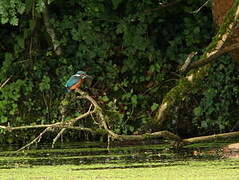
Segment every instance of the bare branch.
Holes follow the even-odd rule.
[[[24,146],[17,151],[19,151],[24,149],[30,146],[34,143],[36,143],[40,141],[43,135],[52,130],[61,128],[61,130],[53,140],[53,142],[52,147],[55,143],[62,133],[67,129],[71,129],[85,131],[92,132],[90,133],[97,134],[108,135],[108,139],[125,140],[140,140],[160,137],[168,139],[179,142],[183,141],[181,139],[181,138],[174,134],[168,131],[163,131],[151,133],[148,133],[140,135],[120,135],[115,133],[111,130],[109,128],[102,110],[96,101],[90,96],[86,93],[80,90],[79,90],[75,93],[79,93],[81,96],[77,98],[83,99],[82,98],[89,100],[91,103],[87,112],[75,118],[73,118],[67,121],[63,121],[52,124],[42,125],[22,126],[18,127],[0,126],[0,129],[4,129],[9,131],[16,130],[24,129],[39,128],[45,128],[38,136],[29,143]],[[74,127],[73,125],[79,120],[86,117],[89,117],[94,114],[98,115],[99,120],[97,122],[98,125],[104,129],[96,129],[80,127]],[[92,107],[93,105],[93,109],[92,111]],[[109,141],[108,144],[109,146]]]
[[[4,87],[12,77],[11,75],[10,77],[5,80],[1,85],[0,83],[0,89]]]
[[[225,54],[233,51],[237,49],[239,49],[239,43],[236,43],[230,46],[228,46],[220,50],[216,53],[211,56],[201,59],[190,64],[185,68],[182,67],[181,70],[183,72],[188,71],[192,69],[201,67],[205,65],[213,62],[219,57]]]
[[[191,13],[196,14],[201,10],[201,9],[209,3],[209,1],[210,1],[212,0],[207,0],[203,5],[196,10]]]
[[[53,140],[52,145],[52,147],[53,149],[56,142],[60,137],[60,135],[61,137],[67,128],[64,128],[60,130],[60,131],[57,135]]]
[[[196,143],[206,141],[211,141],[220,139],[239,137],[239,131],[235,132],[233,132],[218,134],[211,135],[205,136],[191,138],[185,139],[182,140],[186,143]]]
[[[34,143],[35,143],[39,142],[43,135],[51,129],[52,128],[48,127],[43,131],[34,139],[29,143],[17,150],[17,152],[22,150],[30,146]]]
[[[180,69],[180,71],[184,72],[187,70],[185,69],[189,69],[188,68],[191,63],[192,58],[198,53],[196,52],[191,52],[188,56],[186,60],[185,61],[185,62]]]
[[[53,146],[62,133],[67,129],[86,131],[90,132],[94,134],[99,133],[103,135],[108,135],[108,147],[107,145],[108,149],[110,144],[110,139],[114,139],[123,141],[124,140],[128,141],[133,140],[145,140],[155,138],[162,138],[170,140],[174,142],[174,147],[180,147],[187,144],[204,141],[207,140],[213,140],[216,138],[222,138],[235,137],[239,136],[239,132],[226,133],[222,134],[207,136],[198,137],[185,139],[182,139],[178,136],[177,135],[166,130],[164,131],[160,131],[152,133],[147,133],[139,135],[120,135],[115,133],[111,130],[109,128],[106,122],[105,117],[102,112],[102,110],[94,99],[86,93],[78,89],[77,93],[80,93],[82,98],[88,99],[92,104],[90,106],[87,112],[76,118],[74,118],[66,122],[60,122],[52,124],[44,125],[26,126],[16,127],[0,126],[1,129],[10,130],[8,131],[14,130],[34,128],[45,128],[38,136],[29,143],[24,146],[18,150],[16,151],[20,151],[29,147],[34,143],[38,143],[41,139],[47,132],[52,131],[57,128],[62,128],[53,141]],[[74,123],[83,118],[91,115],[95,112],[99,117],[99,125],[103,127],[103,129],[96,129],[80,127],[76,127],[72,126]],[[92,106],[94,106],[94,110],[91,110]]]
[[[56,124],[52,124],[38,125],[34,125],[24,126],[14,127],[4,126],[0,126],[0,129],[4,129],[10,131],[16,130],[27,129],[40,128],[55,127],[53,126],[58,127],[59,124],[59,128],[60,126],[61,128],[60,123],[54,123]]]

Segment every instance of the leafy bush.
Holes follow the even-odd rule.
[[[63,50],[63,55],[55,56],[51,40],[46,30],[41,13],[45,7],[43,0],[34,1],[8,0],[0,1],[1,36],[0,49],[0,59],[1,65],[0,78],[2,83],[6,78],[12,76],[11,80],[4,88],[0,89],[0,123],[5,124],[9,123],[13,126],[36,123],[50,123],[60,120],[60,104],[65,95],[64,84],[71,74],[79,70],[84,70],[94,77],[93,86],[91,90],[93,96],[99,100],[107,115],[112,129],[119,133],[127,134],[144,132],[152,129],[151,121],[163,97],[177,82],[180,76],[177,70],[190,52],[199,50],[207,46],[213,33],[212,19],[209,8],[205,8],[196,14],[191,13],[205,1],[183,1],[173,6],[162,8],[161,3],[172,2],[151,0],[143,1],[115,0],[110,1],[102,0],[91,1],[85,0],[80,1],[51,0],[48,9],[50,17],[49,21],[56,33],[58,42]],[[228,129],[235,120],[232,116],[231,108],[236,102],[238,90],[234,81],[236,77],[234,64],[224,60],[222,64],[215,64],[211,71],[216,72],[206,80],[211,86],[203,87],[196,98],[197,102],[189,101],[194,104],[184,114],[189,114],[193,111],[195,115],[188,116],[188,121],[199,127],[203,132],[210,131],[216,126],[221,130]],[[183,117],[172,112],[172,118],[178,121]],[[77,115],[73,108],[71,116]],[[219,101],[218,97],[226,97]],[[168,125],[174,130],[177,128]],[[219,86],[223,91],[218,91]],[[228,118],[233,118],[229,123]]]

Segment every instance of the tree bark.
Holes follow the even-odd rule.
[[[196,61],[190,64],[186,67],[183,68],[182,66],[181,70],[182,72],[186,72],[192,69],[198,68],[210,63],[214,62],[216,59],[223,55],[227,53],[229,53],[237,49],[239,49],[239,43],[236,43],[230,46],[228,46],[219,51],[213,55],[209,57],[207,57],[203,59]]]
[[[188,144],[191,143],[195,143],[207,141],[211,141],[215,140],[224,139],[237,137],[239,136],[239,132],[230,132],[228,133],[216,134],[207,136],[195,137],[193,138],[183,139],[184,142]]]
[[[62,50],[60,46],[59,41],[57,39],[56,33],[54,29],[50,23],[49,20],[48,5],[47,1],[45,1],[45,7],[43,11],[43,18],[46,29],[51,39],[53,47],[53,49],[56,55],[60,56],[62,54]]]

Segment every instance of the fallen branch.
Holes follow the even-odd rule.
[[[224,137],[225,138],[239,136],[239,132],[226,133],[217,135],[197,137],[193,138],[186,139],[182,139],[178,136],[168,131],[160,131],[152,133],[147,133],[140,135],[120,135],[115,133],[111,130],[109,128],[102,110],[96,101],[90,96],[86,93],[80,90],[76,91],[81,95],[79,99],[83,98],[89,100],[91,104],[87,112],[75,118],[73,118],[67,121],[58,122],[53,124],[42,125],[22,126],[18,127],[0,126],[0,129],[4,129],[10,131],[15,130],[35,128],[45,128],[38,136],[29,143],[22,147],[17,151],[20,151],[30,146],[34,143],[38,143],[45,134],[50,131],[54,131],[56,129],[62,129],[53,140],[53,146],[57,140],[63,132],[67,129],[72,129],[91,132],[92,134],[96,134],[96,133],[104,135],[108,135],[108,139],[114,139],[123,141],[140,140],[144,140],[156,138],[162,138],[170,140],[174,142],[174,146],[181,147],[182,145],[209,140],[213,140],[220,137],[220,138]],[[73,125],[79,120],[89,116],[93,114],[97,114],[99,119],[97,123],[102,129],[96,129],[80,127],[74,127]],[[91,108],[93,105],[93,111]]]
[[[160,131],[151,133],[147,133],[139,135],[121,135],[117,134],[110,130],[106,122],[106,120],[101,108],[99,106],[97,102],[90,96],[84,92],[80,90],[76,92],[82,95],[78,98],[82,99],[83,98],[89,100],[91,103],[90,107],[87,112],[75,118],[73,118],[67,121],[59,122],[52,124],[42,125],[22,126],[18,127],[0,126],[0,129],[4,129],[10,131],[23,129],[40,128],[45,128],[37,137],[27,144],[19,149],[18,151],[25,149],[35,143],[38,143],[44,135],[48,132],[53,131],[57,129],[61,129],[60,133],[54,139],[53,143],[57,142],[56,141],[62,133],[63,130],[67,129],[71,129],[83,131],[87,131],[93,134],[108,135],[108,139],[114,139],[122,141],[127,141],[138,140],[136,141],[158,138],[162,138],[170,140],[174,142],[174,147],[180,147],[187,144],[214,140],[220,138],[228,138],[235,137],[239,136],[239,132],[233,132],[227,133],[208,136],[197,137],[185,139],[181,139],[180,137],[175,134],[168,131]],[[79,127],[75,127],[73,126],[77,121],[81,119],[89,116],[93,114],[97,114],[99,119],[97,123],[100,127],[96,129],[91,128]],[[94,106],[92,111],[91,106]],[[103,126],[103,129],[99,128]]]
[[[40,125],[34,125],[22,126],[16,127],[4,126],[0,126],[0,129],[3,129],[9,131],[17,130],[28,129],[39,128],[43,128],[55,126],[58,127],[56,126],[60,123],[54,123],[56,124],[52,124]]]
[[[63,134],[67,128],[65,128],[61,129],[61,130],[53,140],[52,147],[53,149],[56,142],[59,138],[59,137],[63,135]],[[70,125],[75,125],[73,124],[77,121],[74,119],[69,122]],[[90,105],[88,112],[86,113],[87,115],[92,111],[90,111],[92,106]]]
[[[34,143],[36,143],[40,141],[43,135],[50,131],[53,131],[57,129],[61,129],[61,130],[54,139],[53,142],[52,147],[55,143],[62,133],[67,129],[72,129],[76,130],[87,131],[93,134],[95,134],[108,135],[108,139],[114,139],[123,141],[124,140],[140,140],[156,138],[163,138],[168,139],[174,141],[181,142],[182,140],[180,137],[168,131],[161,131],[152,133],[148,133],[140,135],[120,135],[115,133],[111,130],[109,128],[106,121],[105,117],[101,108],[95,100],[90,96],[86,93],[80,90],[76,91],[81,95],[78,99],[86,99],[91,102],[91,104],[87,112],[75,118],[73,118],[67,121],[63,121],[52,124],[42,125],[20,126],[21,127],[0,126],[0,129],[3,129],[9,131],[24,129],[41,128],[45,128],[38,136],[29,143],[24,146],[17,151],[19,151],[24,149],[30,146]],[[88,128],[82,127],[74,127],[73,125],[78,121],[83,118],[88,117],[92,117],[90,116],[94,114],[98,117],[97,123],[100,127],[97,129]],[[93,110],[92,108],[93,105]]]
[[[166,130],[164,131],[160,131],[152,133],[147,133],[140,135],[118,135],[118,139],[123,140],[141,140],[157,138],[162,138],[170,140],[179,142],[184,141],[181,138],[173,133],[170,132]]]
[[[55,124],[38,125],[23,126],[15,127],[4,126],[0,126],[0,129],[3,129],[9,131],[19,130],[28,129],[46,128],[48,127],[57,128],[75,129],[76,130],[87,131],[92,132],[94,131],[90,128],[80,127],[71,127],[68,125],[66,125],[58,123],[53,123]]]
[[[185,139],[183,139],[183,142],[187,143],[185,144],[195,143],[207,141],[219,140],[220,139],[230,138],[239,137],[239,133],[238,131],[236,132],[231,132],[227,133],[217,134],[206,136],[197,137]]]
[[[34,143],[39,142],[42,137],[46,132],[50,131],[51,128],[49,127],[47,128],[43,131],[34,139],[29,143],[17,150],[17,152],[22,150],[30,146]]]

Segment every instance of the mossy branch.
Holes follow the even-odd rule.
[[[95,100],[85,92],[79,90],[75,92],[80,94],[81,95],[77,98],[80,99],[87,99],[91,104],[87,112],[75,118],[70,119],[70,120],[58,122],[53,124],[41,125],[33,125],[16,127],[4,126],[0,126],[0,129],[3,129],[9,131],[24,129],[39,128],[45,128],[38,136],[29,143],[19,149],[19,151],[24,149],[30,146],[34,143],[35,143],[39,142],[44,135],[49,132],[61,129],[61,130],[58,134],[54,139],[53,141],[53,145],[66,129],[71,129],[83,131],[87,131],[93,134],[97,134],[106,135],[112,139],[121,140],[121,141],[136,140],[141,140],[155,138],[159,138],[159,137],[167,139],[174,141],[180,142],[182,141],[180,137],[168,131],[162,131],[151,133],[147,133],[140,135],[121,135],[117,134],[110,129],[109,128],[106,121],[105,117],[101,108]],[[98,117],[98,121],[97,122],[99,126],[99,128],[93,129],[94,128],[79,127],[75,127],[74,124],[78,121],[84,118],[91,116],[93,114],[94,114]]]
[[[184,145],[192,143],[198,143],[196,142],[215,140],[215,138],[228,138],[235,137],[239,136],[239,132],[226,133],[222,134],[207,136],[197,137],[185,139],[181,139],[180,137],[173,133],[168,131],[160,131],[151,133],[147,133],[139,135],[121,135],[117,134],[110,130],[106,122],[105,117],[100,106],[98,104],[93,98],[86,93],[80,90],[76,91],[81,95],[79,99],[83,98],[89,100],[91,103],[89,110],[85,113],[75,118],[73,118],[67,121],[58,122],[53,124],[39,125],[24,126],[16,127],[4,126],[0,126],[0,128],[8,131],[12,131],[16,130],[36,128],[45,128],[37,137],[27,144],[18,150],[19,151],[25,149],[35,143],[38,143],[45,134],[56,130],[61,129],[60,133],[55,137],[56,141],[61,134],[62,130],[66,129],[70,129],[90,132],[90,133],[94,134],[107,135],[111,138],[116,140],[125,141],[129,141],[136,140],[138,141],[158,138],[162,138],[167,139],[174,142],[173,146],[178,148]],[[94,113],[99,116],[99,123],[98,121],[99,128],[94,129],[92,128],[80,127],[72,126],[81,119],[89,116]],[[93,109],[90,107],[93,106]]]
[[[186,67],[183,66],[181,69],[182,72],[184,72],[188,71],[192,69],[198,68],[210,63],[214,62],[216,59],[225,54],[233,51],[237,49],[239,49],[239,43],[235,43],[235,44],[228,46],[222,49],[216,53],[211,56],[204,58],[201,59],[190,64]]]
[[[180,79],[178,85],[173,88],[167,93],[163,99],[162,103],[159,108],[155,117],[154,120],[155,125],[160,129],[164,128],[163,127],[166,116],[170,109],[171,108],[176,104],[183,100],[192,90],[197,88],[207,74],[207,73],[210,66],[209,64],[207,65],[202,67],[196,70],[192,70],[188,73],[186,77]],[[220,27],[219,31],[212,41],[208,46],[202,57],[201,57],[199,61],[204,61],[204,59],[209,59],[216,55],[221,49],[225,43],[226,41],[230,36],[234,27],[235,27],[239,14],[239,2],[235,1],[232,8],[231,9],[227,14],[224,24]]]
[[[184,139],[183,138],[184,143],[188,144],[202,142],[209,141],[213,141],[217,140],[222,139],[232,138],[239,137],[239,132],[230,132],[228,133],[216,134],[212,135],[197,137],[190,138]]]

